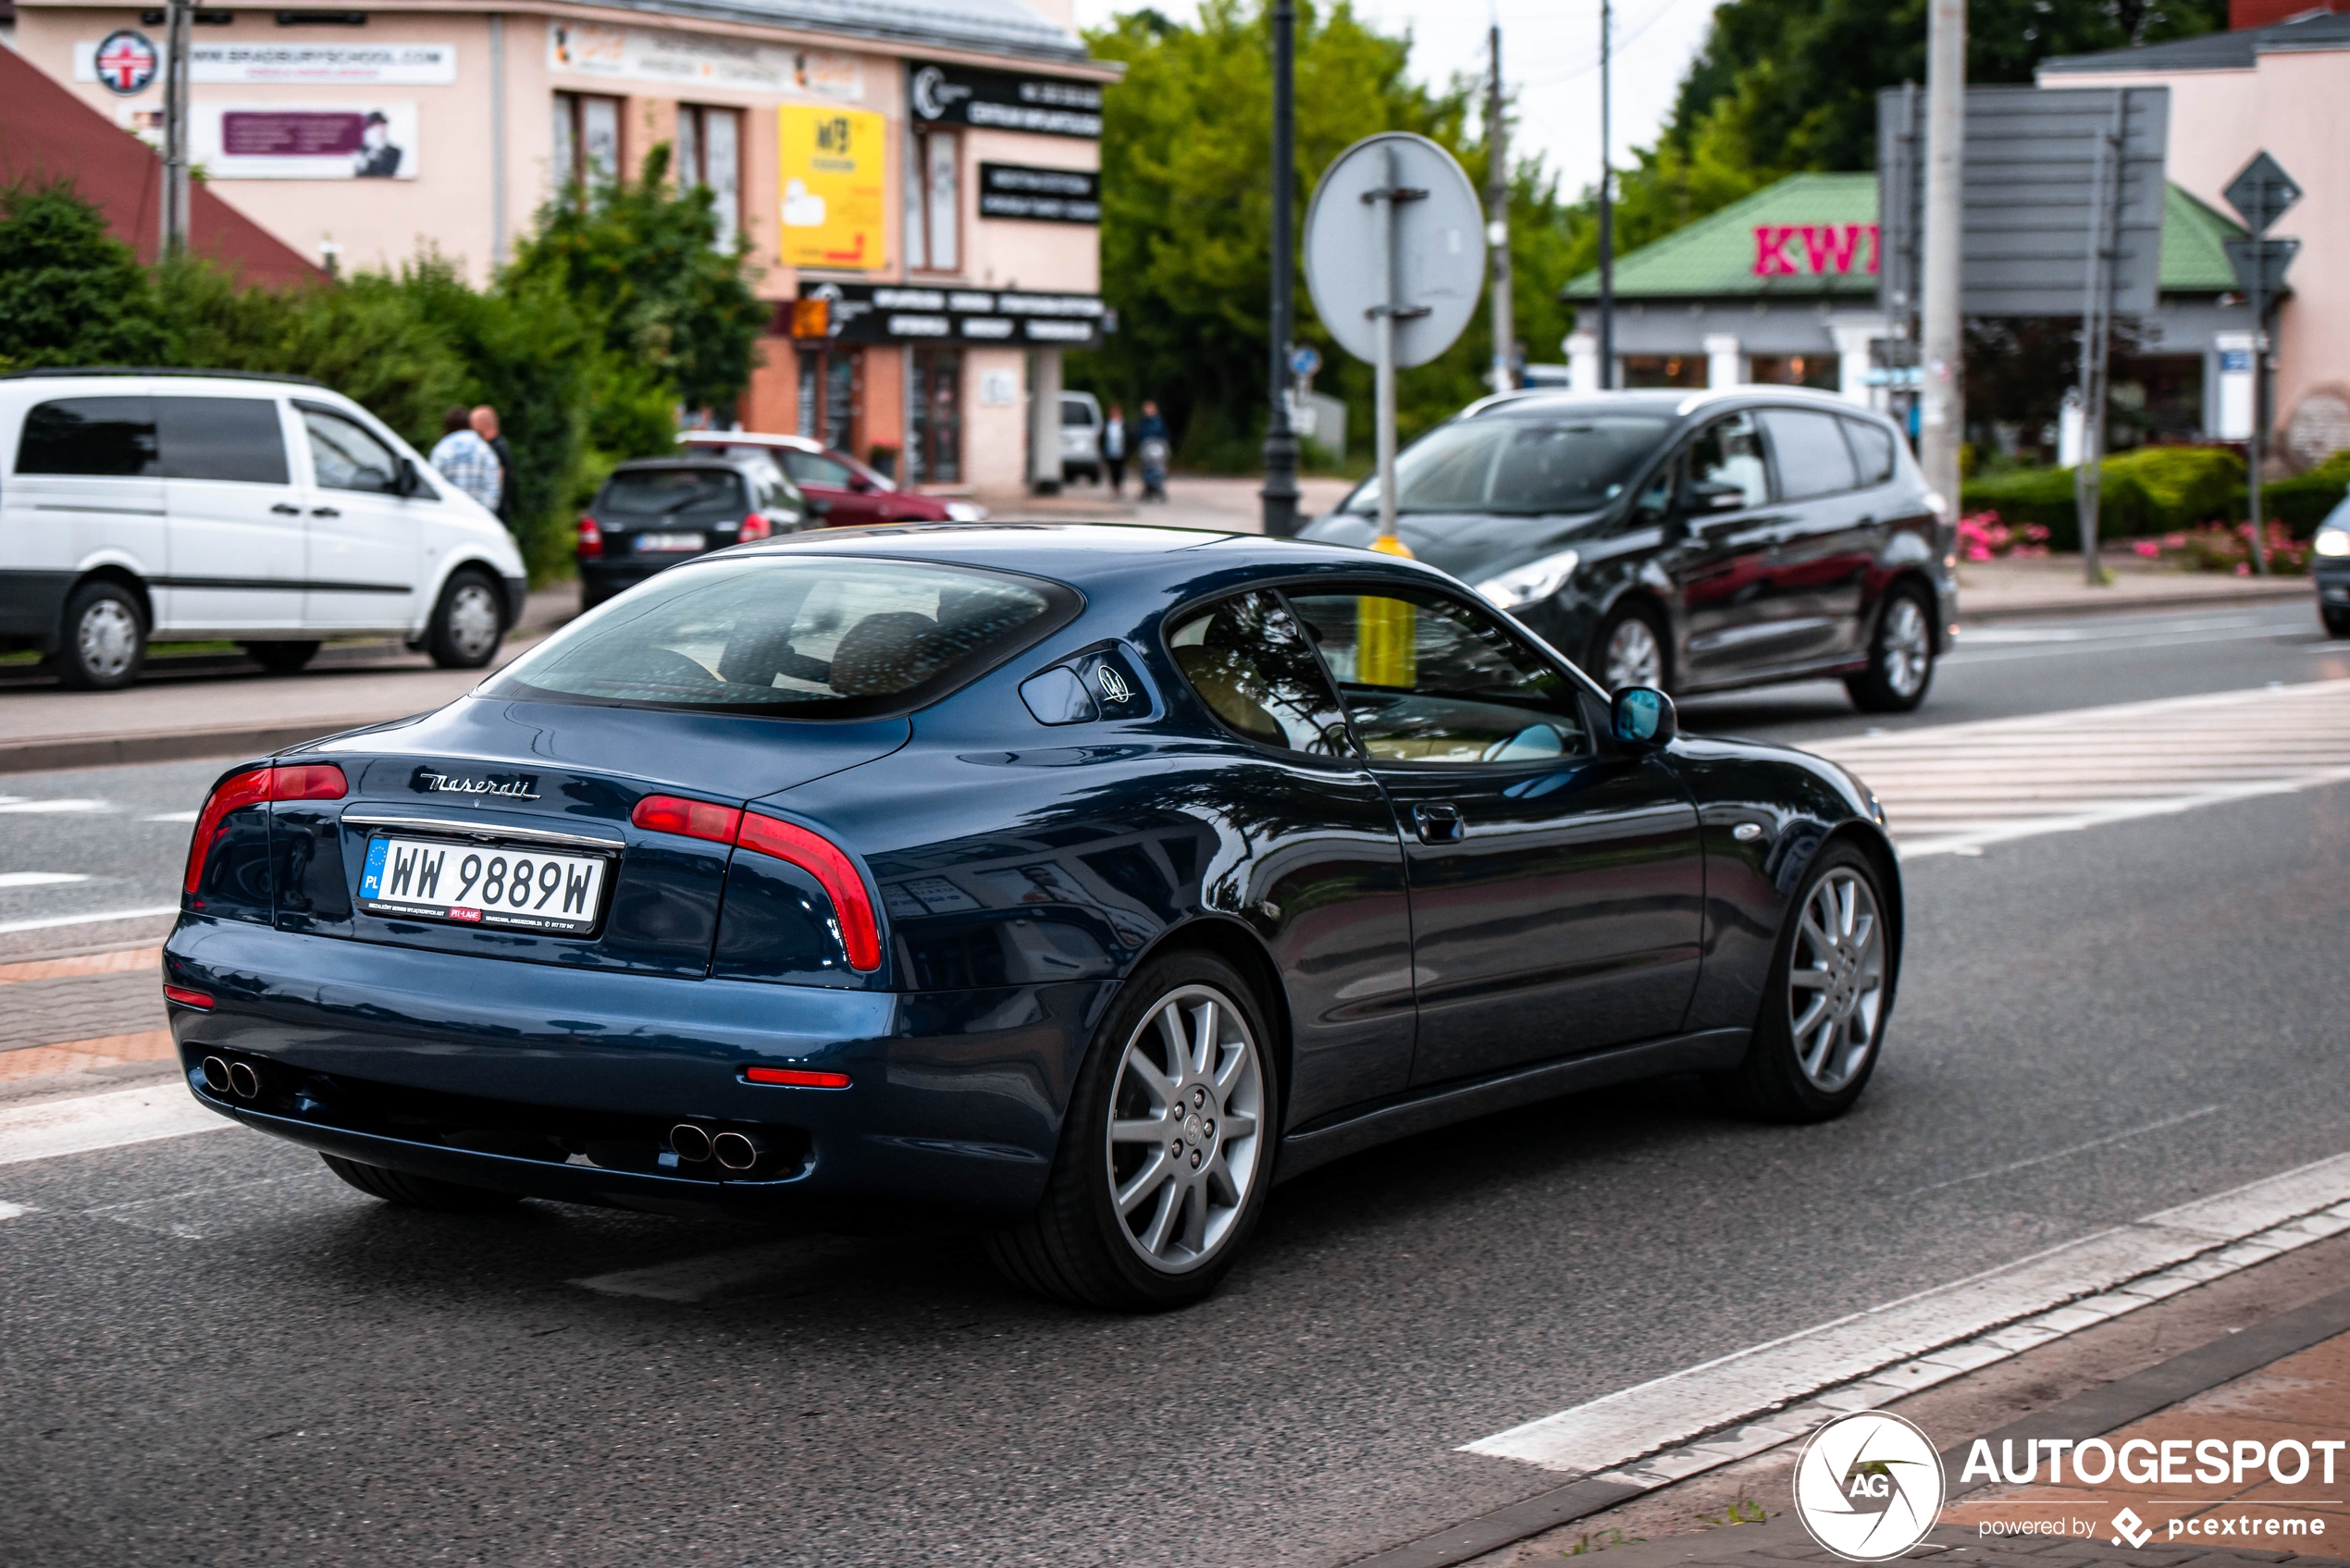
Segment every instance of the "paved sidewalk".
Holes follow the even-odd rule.
[[[2100,588],[2087,586],[2078,554],[1963,563],[1958,569],[1961,622],[1980,623],[2095,612],[2184,609],[2249,602],[2300,599],[2310,602],[2314,623],[2314,587],[2307,576],[2255,578],[2168,569],[2127,552],[2104,551],[2100,562],[2112,574],[2112,583]]]
[[[145,947],[0,966],[0,1101],[112,1087],[123,1080],[167,1073],[174,1051],[161,992],[160,949]]]

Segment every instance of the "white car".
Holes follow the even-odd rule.
[[[1061,395],[1061,465],[1064,483],[1081,478],[1097,484],[1104,478],[1100,438],[1105,419],[1098,401],[1092,392],[1064,391]]]
[[[512,537],[493,514],[432,471],[414,451],[353,401],[305,378],[205,372],[92,372],[25,371],[0,378],[0,649],[39,648],[70,686],[118,688],[136,678],[150,638],[237,641],[273,672],[300,670],[327,636],[397,634],[447,668],[487,665],[524,605],[526,570]]]

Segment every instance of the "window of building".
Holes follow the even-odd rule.
[[[909,130],[907,165],[906,225],[909,266],[934,271],[954,271],[959,267],[959,139],[953,132],[936,130]]]
[[[1748,380],[1752,384],[1798,386],[1832,391],[1840,388],[1841,371],[1839,358],[1832,352],[1804,354],[1751,356]]]
[[[1628,389],[1659,388],[1703,388],[1707,383],[1707,358],[1701,353],[1682,355],[1629,355],[1622,357],[1620,385]]]
[[[553,94],[553,152],[550,173],[558,183],[599,184],[617,180],[621,170],[621,100],[615,97],[559,92]]]
[[[740,113],[733,109],[680,104],[675,143],[676,178],[681,191],[706,186],[712,193],[716,221],[715,248],[727,253],[734,249],[740,230],[741,159]]]
[[[858,365],[854,354],[811,350],[798,352],[798,434],[815,439],[835,450],[850,451],[858,389]]]
[[[909,396],[910,428],[907,451],[908,483],[960,483],[960,402],[963,354],[959,349],[918,348],[912,349]]]

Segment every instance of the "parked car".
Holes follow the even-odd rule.
[[[2350,637],[2350,498],[2344,498],[2322,522],[2312,541],[2311,567],[2322,624],[2330,636],[2338,638]]]
[[[583,609],[591,609],[663,570],[709,551],[816,525],[823,506],[804,496],[787,475],[764,457],[697,456],[684,459],[644,459],[621,463],[607,479],[578,523],[575,547]]]
[[[1091,483],[1101,483],[1104,474],[1100,440],[1105,419],[1098,401],[1091,392],[1065,391],[1061,395],[1061,466],[1064,484],[1082,478]]]
[[[0,649],[38,649],[68,686],[116,689],[137,678],[150,638],[236,641],[271,671],[299,671],[328,636],[396,634],[446,667],[481,667],[492,659],[525,602],[527,574],[513,539],[491,513],[433,473],[414,450],[355,402],[305,377],[179,371],[35,370],[0,376],[0,451],[9,455],[0,492]]]
[[[1487,399],[1415,441],[1397,460],[1399,536],[1415,555],[1466,579],[1611,686],[1651,685],[1682,694],[1825,676],[1842,678],[1857,707],[1874,712],[1918,707],[1955,624],[1955,580],[1950,531],[1897,427],[1885,417],[1818,392],[1752,387],[1707,391],[1518,392]],[[1377,480],[1370,480],[1305,532],[1311,538],[1366,545],[1376,534]]]
[[[803,533],[686,562],[563,630],[438,713],[297,747],[226,772],[199,814],[163,980],[185,1081],[204,1106],[321,1152],[344,1180],[384,1200],[428,1209],[488,1208],[527,1195],[644,1209],[789,1216],[905,1204],[969,1216],[1015,1281],[1097,1306],[1158,1308],[1204,1295],[1240,1253],[1275,1179],[1464,1117],[1650,1073],[1702,1072],[1733,1107],[1786,1122],[1834,1117],[1857,1101],[1879,1056],[1899,977],[1903,910],[1899,870],[1874,799],[1840,767],[1780,747],[1676,736],[1670,698],[1650,687],[1608,694],[1454,578],[1358,549],[1142,526],[1025,525]]]
[[[905,489],[870,465],[808,438],[748,432],[688,432],[680,441],[696,451],[715,451],[736,457],[761,457],[782,467],[809,497],[828,508],[822,519],[826,526],[855,526],[884,523],[949,521],[978,522],[988,516],[985,509],[964,500],[929,496]]]

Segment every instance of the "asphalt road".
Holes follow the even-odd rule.
[[[1155,1319],[1102,1318],[1030,1301],[994,1278],[971,1238],[950,1230],[840,1239],[531,1204],[488,1219],[403,1215],[345,1190],[306,1154],[236,1130],[1,1168],[0,1292],[0,1534],[38,1564],[197,1562],[1330,1564],[1542,1489],[1556,1477],[1454,1447],[1558,1408],[2350,1147],[2340,932],[2350,925],[2350,786],[2334,786],[1914,862],[1908,967],[1882,1069],[1855,1114],[1825,1128],[1770,1129],[1724,1120],[1677,1080],[1565,1100],[1356,1156],[1279,1191],[1251,1253],[1210,1303]],[[2246,625],[2085,638],[1984,643],[1946,668],[1925,718],[1938,722],[2319,677],[2339,659],[2301,615],[2245,610]],[[85,775],[69,786],[122,810],[39,815],[53,861],[154,878],[126,835],[138,811],[206,772],[200,766]],[[1691,703],[1690,726],[1803,735],[1864,727],[1803,693]],[[19,857],[20,821],[0,817],[0,853]]]

